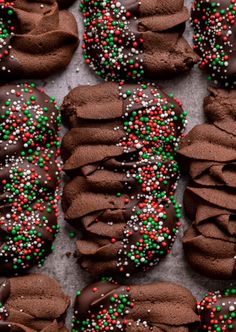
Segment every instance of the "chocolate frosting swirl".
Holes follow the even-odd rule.
[[[235,167],[236,155],[235,114],[236,92],[211,88],[210,91],[210,96],[206,97],[204,103],[204,110],[209,122],[210,123],[195,126],[185,138],[181,148],[178,152],[182,166],[190,174],[191,181],[186,189],[184,196],[184,204],[188,217],[194,222],[184,235],[183,242],[186,256],[191,266],[201,273],[213,278],[229,279],[235,277],[236,235],[235,219],[236,217],[236,194],[235,190],[236,186]]]
[[[78,44],[78,34],[76,22],[72,14],[66,11],[59,11],[56,0],[42,0],[38,1],[24,0],[16,0],[10,3],[7,1],[0,5],[0,78],[1,81],[19,78],[43,78],[48,76],[55,72],[65,68],[69,63]],[[7,48],[7,52],[1,52]]]
[[[43,91],[36,89],[34,84],[23,84],[19,85],[5,85],[0,88],[0,179],[1,186],[0,193],[0,274],[18,273],[37,264],[41,267],[47,255],[52,251],[52,244],[58,231],[57,217],[58,213],[57,204],[58,198],[57,193],[60,180],[60,166],[57,159],[59,154],[58,148],[60,144],[58,133],[60,122],[60,118],[57,105],[55,103],[55,98],[47,96]]]
[[[135,0],[124,1],[112,0],[113,1],[93,2],[81,1],[81,10],[83,14],[85,31],[83,48],[85,61],[99,75],[105,79],[116,81],[123,79],[127,80],[138,79],[145,77],[156,79],[167,78],[179,73],[187,72],[198,60],[197,55],[193,52],[183,36],[185,27],[185,23],[188,19],[188,11],[183,5],[183,0],[174,1],[146,0],[139,1]]]
[[[162,332],[166,331],[175,332],[180,331],[185,332],[197,330],[199,319],[195,312],[196,308],[196,303],[191,293],[183,287],[176,284],[166,282],[143,285],[122,286],[111,281],[101,281],[90,285],[78,292],[75,302],[75,308],[74,317],[72,325],[72,332],[76,332],[81,331],[81,327],[86,327],[86,332],[91,332],[95,331],[94,327],[99,326],[101,331],[107,331],[107,327],[112,327],[112,331],[127,331],[127,332],[140,331],[139,332],[152,330],[158,332]]]
[[[62,144],[62,156],[64,160],[64,170],[71,178],[63,192],[62,204],[65,215],[65,219],[75,227],[83,230],[84,237],[77,242],[82,267],[92,273],[101,274],[119,272],[128,276],[136,270],[147,270],[155,264],[168,253],[175,239],[180,217],[180,209],[174,198],[174,193],[178,176],[178,165],[174,159],[175,154],[181,134],[185,124],[185,114],[177,100],[167,95],[155,85],[122,85],[107,83],[90,87],[82,86],[71,91],[64,101],[62,108],[63,119],[71,128],[68,133],[64,136]]]
[[[64,325],[65,315],[70,302],[69,298],[64,294],[56,280],[43,275],[38,275],[36,274],[22,277],[12,278],[2,282],[0,286],[0,301],[5,315],[0,317],[0,330],[4,332],[67,332],[68,330]]]

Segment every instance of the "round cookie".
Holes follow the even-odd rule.
[[[126,81],[147,78],[158,79],[163,78],[165,79],[174,75],[188,71],[198,60],[197,56],[192,50],[186,41],[182,36],[185,28],[185,22],[189,17],[187,9],[183,5],[183,0],[173,1],[146,0],[134,1],[105,0],[104,2],[92,2],[82,1],[80,6],[84,19],[84,23],[85,31],[83,37],[83,42],[84,58],[86,63],[99,75],[104,79],[113,81],[126,80]]]
[[[3,332],[53,332],[68,332],[68,329],[65,327],[64,322],[67,309],[70,303],[69,297],[65,295],[57,281],[45,275],[34,274],[28,276],[13,278],[1,282],[0,287],[0,300],[1,304],[0,323],[0,330]]]
[[[198,311],[201,322],[201,331],[209,331],[207,332],[214,331],[220,331],[229,332],[227,331],[236,332],[236,289],[231,287],[222,292],[218,291],[210,292],[205,295],[204,299],[197,304]]]
[[[120,285],[112,281],[101,281],[90,285],[78,292],[75,302],[74,317],[72,325],[72,332],[84,331],[88,332],[103,331],[125,331],[129,332],[134,331],[168,331],[172,332],[181,331],[197,331],[199,319],[195,312],[196,308],[196,303],[194,298],[190,292],[183,287],[176,284],[166,282],[143,285],[144,284],[128,286]]]
[[[167,95],[154,84],[139,84],[127,85],[111,83],[106,83],[90,87],[82,86],[71,91],[64,101],[62,108],[62,116],[70,128],[69,132],[64,136],[62,144],[62,156],[64,160],[64,170],[71,179],[65,187],[63,193],[62,204],[66,220],[75,227],[83,230],[83,238],[77,241],[81,266],[91,273],[101,274],[118,273],[128,276],[138,270],[148,270],[169,253],[177,234],[181,214],[179,205],[175,201],[174,195],[178,178],[178,165],[174,158],[186,121],[186,113],[182,111],[181,103],[171,96]]]
[[[65,68],[69,63],[78,44],[78,34],[76,21],[72,14],[66,11],[59,11],[56,0],[29,1],[31,0],[16,0],[11,2],[5,1],[0,3],[0,81],[6,81],[10,79],[25,78],[43,78]]]
[[[60,165],[58,160],[60,141],[58,134],[60,123],[59,109],[55,102],[55,98],[47,96],[42,90],[36,89],[34,84],[13,84],[0,86],[0,181],[1,185],[0,194],[0,274],[13,273],[18,273],[30,268],[35,264],[42,265],[46,257],[53,249],[52,245],[59,228],[57,223],[58,211],[57,205],[58,199],[58,188],[60,181]]]
[[[236,50],[235,37],[236,39],[235,23],[236,1],[232,0],[218,0],[216,1],[212,0],[208,1],[204,0],[195,0],[192,9],[192,25],[194,29],[194,35],[193,39],[194,45],[194,49],[199,55],[201,59],[200,68],[206,70],[209,75],[208,77],[210,81],[227,87],[236,85],[236,63],[235,58],[236,54]]]

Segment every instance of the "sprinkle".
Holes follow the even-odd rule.
[[[115,0],[106,0],[94,2],[82,0],[80,6],[84,19],[84,23],[85,31],[83,37],[83,43],[82,48],[84,52],[84,57],[85,63],[89,65],[98,75],[105,79],[108,78],[115,81],[117,78],[126,79],[134,79],[143,77],[144,74],[143,61],[141,57],[143,46],[143,39],[141,34],[137,32],[133,33],[131,26],[131,21],[138,24],[137,19],[132,12],[127,11],[121,3]]]
[[[218,2],[210,2],[203,0],[196,0],[193,5],[191,23],[194,29],[193,43],[195,51],[201,56],[200,69],[208,69],[209,73],[208,79],[215,82],[217,85],[220,81],[224,86],[235,85],[234,77],[230,77],[232,68],[230,68],[230,64],[234,55],[234,35],[231,34],[235,27],[236,5],[234,1]]]
[[[126,104],[125,114],[123,118],[125,135],[118,144],[127,154],[133,151],[140,151],[136,159],[132,154],[133,168],[125,173],[127,178],[133,177],[139,186],[136,193],[132,199],[137,202],[131,210],[131,214],[124,232],[124,237],[122,243],[122,249],[119,250],[118,257],[117,266],[120,272],[130,276],[129,270],[140,268],[145,271],[159,262],[162,257],[170,252],[170,248],[175,240],[180,222],[179,220],[181,216],[180,207],[175,201],[174,194],[179,176],[179,170],[177,162],[174,159],[184,127],[186,123],[186,112],[182,112],[181,103],[175,99],[171,100],[154,85],[148,84],[143,84],[137,89],[125,91],[125,87],[121,83],[120,88],[120,97],[125,99]],[[173,227],[168,219],[170,215],[174,214],[175,226]],[[149,86],[150,92],[146,93],[147,86]]]
[[[10,56],[11,50],[10,39],[11,41],[12,36],[14,36],[15,30],[16,29],[15,22],[16,20],[13,8],[14,4],[13,0],[12,2],[4,0],[5,1],[0,1],[0,66],[0,70],[4,71],[8,70],[9,71],[7,67],[6,66],[6,61],[5,63],[6,58]],[[2,61],[3,64],[1,64]]]
[[[235,306],[236,302],[235,300],[236,288],[229,288],[222,292],[218,291],[212,292],[207,293],[202,301],[197,303],[197,307],[200,318],[202,322],[202,331],[206,331],[210,332],[214,331],[219,332],[225,332],[233,330],[236,320],[236,311]]]
[[[0,178],[2,197],[2,205],[5,207],[0,216],[0,223],[2,231],[0,257],[2,263],[12,267],[15,273],[28,268],[35,264],[42,265],[47,255],[52,249],[51,244],[59,229],[57,222],[58,210],[57,206],[60,177],[60,165],[57,160],[59,153],[60,142],[58,131],[61,122],[54,98],[49,98],[40,91],[35,88],[35,84],[21,84],[10,90],[5,90],[5,99],[0,108],[0,148],[5,151],[0,164]]]
[[[94,293],[99,293],[99,297],[96,301],[96,307],[89,309],[87,315],[84,319],[80,320],[73,316],[72,325],[72,332],[76,332],[80,331],[87,332],[94,332],[119,331],[121,332],[126,331],[128,320],[124,318],[134,306],[134,303],[130,300],[129,290],[125,289],[125,287],[120,287],[110,292],[109,291],[109,296],[100,289],[96,287],[88,291]],[[78,300],[81,294],[78,290],[77,294]]]

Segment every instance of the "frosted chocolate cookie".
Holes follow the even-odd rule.
[[[206,332],[215,331],[221,331],[230,332],[228,331],[236,332],[236,288],[231,287],[223,291],[216,291],[207,293],[202,301],[198,302],[197,306],[199,315],[201,320],[201,331],[208,331]]]
[[[81,291],[78,291],[75,303],[74,319],[72,325],[72,332],[85,331],[89,332],[102,331],[125,331],[129,332],[134,331],[168,331],[172,332],[183,331],[197,331],[199,319],[196,313],[196,303],[194,298],[190,292],[185,288],[176,284],[166,282],[141,285],[124,286],[113,282],[105,281],[101,281],[88,286]]]
[[[42,265],[46,257],[52,250],[52,244],[59,228],[57,221],[58,212],[57,203],[59,198],[57,193],[60,180],[60,166],[57,160],[59,153],[60,140],[58,134],[60,123],[59,109],[55,103],[55,98],[47,96],[43,91],[36,89],[34,84],[21,84],[0,86],[0,210],[0,274],[13,273],[18,273],[30,268],[35,264]]]
[[[236,54],[236,32],[235,28],[236,6],[236,1],[232,0],[212,0],[208,1],[204,0],[195,0],[192,9],[192,25],[194,29],[194,35],[193,39],[194,45],[194,49],[199,55],[201,57],[200,68],[205,69],[209,74],[208,78],[215,83],[225,86],[235,86],[236,80],[236,62],[235,58]]]
[[[64,294],[57,281],[44,275],[35,274],[27,276],[8,279],[0,283],[0,300],[1,304],[0,323],[0,330],[3,332],[66,332],[69,330],[65,327],[64,323],[66,312],[70,302],[69,298]]]
[[[236,250],[236,226],[235,222],[236,208],[236,178],[235,174],[236,166],[236,123],[235,118],[236,92],[211,88],[209,97],[205,98],[204,109],[206,115],[209,123],[196,126],[190,132],[184,139],[181,149],[179,151],[180,162],[188,173],[191,180],[186,189],[184,196],[184,205],[188,216],[193,223],[186,232],[183,238],[183,243],[187,260],[189,261],[190,265],[200,273],[213,278],[226,279],[231,279],[235,278],[236,265],[235,266]]]
[[[84,19],[85,32],[83,36],[83,46],[85,62],[100,76],[105,79],[116,81],[123,80],[139,80],[143,78],[165,79],[177,74],[187,72],[198,61],[198,57],[192,50],[186,41],[183,37],[183,33],[185,28],[185,22],[189,17],[188,11],[183,4],[183,0],[171,1],[150,0],[132,1],[106,0],[101,2],[81,1],[81,9]]]
[[[137,270],[147,270],[159,262],[170,250],[174,242],[180,222],[181,213],[179,205],[175,201],[174,194],[179,176],[178,165],[174,158],[186,121],[186,112],[182,111],[181,103],[171,95],[167,95],[154,84],[141,84],[127,85],[110,83],[91,86],[81,86],[71,91],[64,101],[62,108],[62,115],[70,130],[63,138],[62,147],[62,156],[64,160],[64,171],[70,176],[70,180],[64,189],[62,203],[66,220],[75,227],[83,230],[84,237],[76,243],[81,256],[80,261],[83,268],[94,274],[119,273],[129,276],[133,272]]]
[[[0,81],[6,81],[10,79],[27,78],[43,78],[48,76],[57,71],[64,69],[69,63],[78,44],[78,34],[76,21],[72,14],[66,11],[59,11],[56,0],[43,0],[39,1],[23,0],[16,0],[11,2],[7,1],[0,2]]]

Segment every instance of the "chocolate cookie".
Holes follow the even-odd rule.
[[[186,122],[186,113],[182,111],[181,103],[171,96],[167,95],[154,84],[126,85],[111,83],[106,83],[90,87],[82,86],[71,91],[64,101],[62,108],[63,119],[71,128],[62,141],[62,156],[64,160],[64,170],[71,178],[70,182],[65,186],[62,201],[66,220],[75,227],[83,230],[84,237],[76,243],[81,256],[80,260],[82,267],[94,274],[114,273],[118,271],[128,276],[136,270],[147,270],[155,264],[169,252],[176,237],[177,230],[180,224],[180,206],[175,202],[174,193],[178,176],[178,165],[174,159],[180,138]]]
[[[64,325],[65,315],[70,302],[69,298],[64,294],[57,281],[48,277],[48,276],[35,274],[27,276],[8,279],[0,283],[0,300],[1,304],[0,321],[0,328],[1,332],[67,332],[68,330]]]
[[[201,331],[223,331],[227,332],[229,331],[236,332],[236,288],[228,288],[223,292],[219,291],[211,292],[207,293],[202,301],[199,302],[197,306],[201,321]]]
[[[209,74],[209,80],[213,81],[217,84],[219,83],[225,86],[234,86],[236,82],[236,62],[235,58],[236,54],[236,37],[235,22],[236,2],[233,0],[212,0],[208,1],[204,0],[195,0],[193,5],[192,14],[192,25],[194,29],[194,35],[193,39],[195,51],[200,55],[201,59],[200,68],[205,69]]]
[[[45,259],[52,249],[52,243],[58,231],[57,217],[58,215],[57,202],[59,198],[57,193],[60,180],[60,166],[57,160],[60,142],[58,134],[60,123],[60,117],[54,98],[48,96],[40,90],[36,89],[34,84],[21,84],[0,86],[0,216],[0,274],[20,272],[36,264],[42,265]]]
[[[171,332],[184,331],[196,331],[199,320],[197,314],[195,313],[196,307],[195,299],[189,291],[183,287],[176,284],[166,282],[143,285],[122,286],[112,281],[100,281],[89,286],[78,292],[75,302],[75,308],[74,317],[72,325],[72,332],[85,331],[89,332],[102,331],[128,331],[126,332],[136,331],[140,332],[145,331],[167,331]]]
[[[121,80],[139,79],[143,77],[157,79],[170,77],[176,74],[186,72],[198,61],[198,57],[192,50],[186,41],[182,36],[185,28],[185,22],[189,17],[187,9],[183,5],[183,0],[172,1],[148,0],[131,0],[127,1],[111,0],[105,0],[101,2],[83,1],[81,3],[81,10],[83,14],[85,31],[83,39],[83,45],[85,62],[99,75],[103,78],[115,81]]]
[[[236,226],[235,222],[236,210],[236,178],[235,174],[236,166],[236,123],[235,119],[236,93],[234,90],[230,91],[210,88],[211,95],[205,99],[204,106],[204,110],[209,122],[208,124],[199,125],[193,128],[185,138],[179,153],[181,163],[190,176],[191,180],[184,194],[184,203],[187,214],[193,223],[184,235],[183,242],[186,256],[191,266],[201,273],[213,278],[228,279],[235,278],[236,264],[235,266],[236,250]]]
[[[24,0],[16,0],[11,2],[7,1],[0,2],[0,81],[19,78],[43,78],[48,76],[55,72],[65,68],[69,63],[74,52],[78,44],[78,34],[76,22],[72,14],[66,11],[59,11],[56,0],[42,0],[38,1]]]

